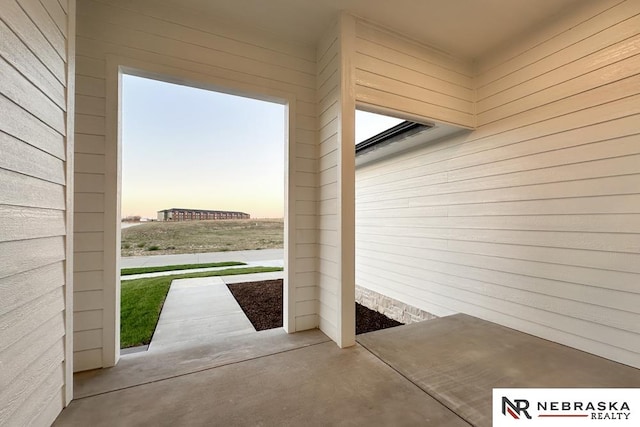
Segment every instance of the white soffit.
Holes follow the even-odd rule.
[[[475,59],[535,27],[566,13],[571,9],[598,0],[383,0],[174,0],[163,0],[180,7],[187,7],[209,14],[214,20],[256,28],[304,45],[314,45],[342,10],[392,29],[418,41],[463,59]]]

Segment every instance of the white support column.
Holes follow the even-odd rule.
[[[339,290],[338,297],[337,342],[340,347],[347,347],[355,344],[355,96],[354,75],[355,71],[353,61],[355,49],[355,18],[343,12],[340,18],[340,70],[340,105],[338,121],[338,248],[340,252],[339,263]]]
[[[116,57],[108,55],[106,59],[107,66],[106,91],[106,104],[105,189],[104,240],[105,249],[104,256],[103,321],[103,367],[115,366],[120,356],[120,253],[121,240],[120,217],[121,167],[121,139],[120,135],[121,111],[121,74],[119,62]]]
[[[285,127],[286,131],[285,152],[285,202],[284,237],[284,269],[285,273],[283,284],[283,328],[288,333],[296,332],[296,288],[295,284],[296,266],[296,253],[295,249],[296,235],[296,203],[298,199],[295,180],[296,138],[295,125],[295,115],[296,109],[295,98],[291,97],[287,104],[285,114]]]
[[[355,120],[354,73],[352,61],[355,41],[355,18],[344,13],[320,41],[318,51],[319,160],[318,215],[319,219],[318,242],[318,269],[320,329],[341,347],[347,347],[355,344],[355,175]]]

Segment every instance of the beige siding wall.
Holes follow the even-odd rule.
[[[464,312],[640,368],[640,143],[640,20],[640,4],[636,1],[603,1],[574,13],[479,64],[477,91],[478,129],[467,135],[434,144],[359,169],[357,175],[357,283],[438,315]]]
[[[72,85],[73,78],[67,80],[67,71],[73,62],[72,44],[68,55],[68,37],[73,26],[67,16],[70,6],[66,1],[6,0],[0,7],[0,212],[3,219],[0,223],[0,425],[50,425],[67,401],[66,381],[70,378],[65,371],[65,316],[67,279],[65,268],[67,247],[65,241],[67,226],[67,191],[68,151],[73,143],[66,138],[67,120],[66,112],[73,110],[67,95],[67,86]]]
[[[105,139],[110,131],[107,122],[107,62],[131,59],[140,64],[150,64],[183,75],[196,82],[209,82],[227,90],[239,90],[258,95],[284,94],[295,101],[289,104],[296,114],[290,124],[291,147],[288,153],[295,186],[289,189],[290,204],[288,222],[291,232],[285,239],[291,244],[286,263],[294,282],[293,287],[288,287],[290,303],[286,321],[291,331],[312,328],[318,325],[315,279],[316,227],[316,63],[315,50],[279,41],[266,34],[218,22],[195,12],[168,7],[151,0],[118,0],[107,2],[86,0],[79,5],[78,16],[77,99],[76,222],[75,227],[76,249],[75,258],[76,302],[75,311],[76,349],[75,358],[77,370],[107,366],[115,362],[113,337],[114,265],[114,239],[107,230],[114,227],[105,211],[113,208],[109,193],[114,191],[114,182],[104,180],[110,166],[108,155],[116,141]]]
[[[359,19],[356,26],[355,54],[353,59],[355,70],[355,86],[357,101],[372,106],[388,109],[405,117],[426,118],[465,127],[474,127],[473,97],[473,72],[471,63],[455,59],[389,31],[366,22]]]

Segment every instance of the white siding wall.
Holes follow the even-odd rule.
[[[464,312],[640,368],[640,73],[640,2],[600,1],[536,33],[480,64],[476,82],[479,129],[463,137],[458,137],[362,167],[357,173],[357,283],[438,315]]]
[[[279,41],[266,34],[215,21],[196,12],[168,7],[151,0],[116,0],[107,2],[87,0],[81,3],[78,9],[77,128],[75,256],[76,304],[75,311],[76,349],[75,358],[77,371],[115,364],[113,320],[114,279],[113,238],[107,231],[111,226],[104,210],[114,209],[107,193],[115,191],[113,182],[104,182],[109,163],[106,157],[114,141],[107,141],[106,70],[108,58],[130,58],[142,64],[148,63],[191,76],[192,81],[213,82],[220,87],[274,96],[279,93],[288,95],[295,100],[290,106],[295,112],[295,121],[289,123],[293,157],[290,161],[295,187],[291,189],[289,216],[290,235],[284,238],[291,244],[286,268],[293,273],[294,287],[287,322],[291,331],[313,328],[318,325],[317,306],[317,293],[315,285],[316,221],[316,61],[315,50]]]
[[[405,117],[426,118],[465,127],[474,127],[473,97],[473,74],[471,63],[455,59],[389,31],[360,20],[356,23],[356,36],[354,62],[355,69],[356,99],[361,103],[390,110]]]
[[[0,361],[0,425],[50,425],[68,400],[72,385],[64,387],[70,376],[65,373],[66,348],[65,323],[66,285],[70,285],[65,270],[67,247],[65,243],[68,199],[67,177],[72,141],[66,138],[67,120],[66,111],[73,111],[67,95],[67,87],[73,85],[73,77],[67,80],[67,69],[73,70],[73,43],[68,46],[68,36],[73,34],[73,17],[69,20],[66,12],[74,7],[65,1],[7,0],[0,7],[0,217]]]

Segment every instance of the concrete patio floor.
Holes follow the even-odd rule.
[[[356,346],[341,350],[317,329],[289,335],[280,329],[215,340],[201,346],[151,354],[129,354],[114,368],[76,374],[76,399],[62,412],[55,425],[63,426],[142,425],[355,425],[491,426],[491,395],[493,387],[640,387],[640,370],[623,365],[465,315],[455,315],[429,321],[360,335]]]

